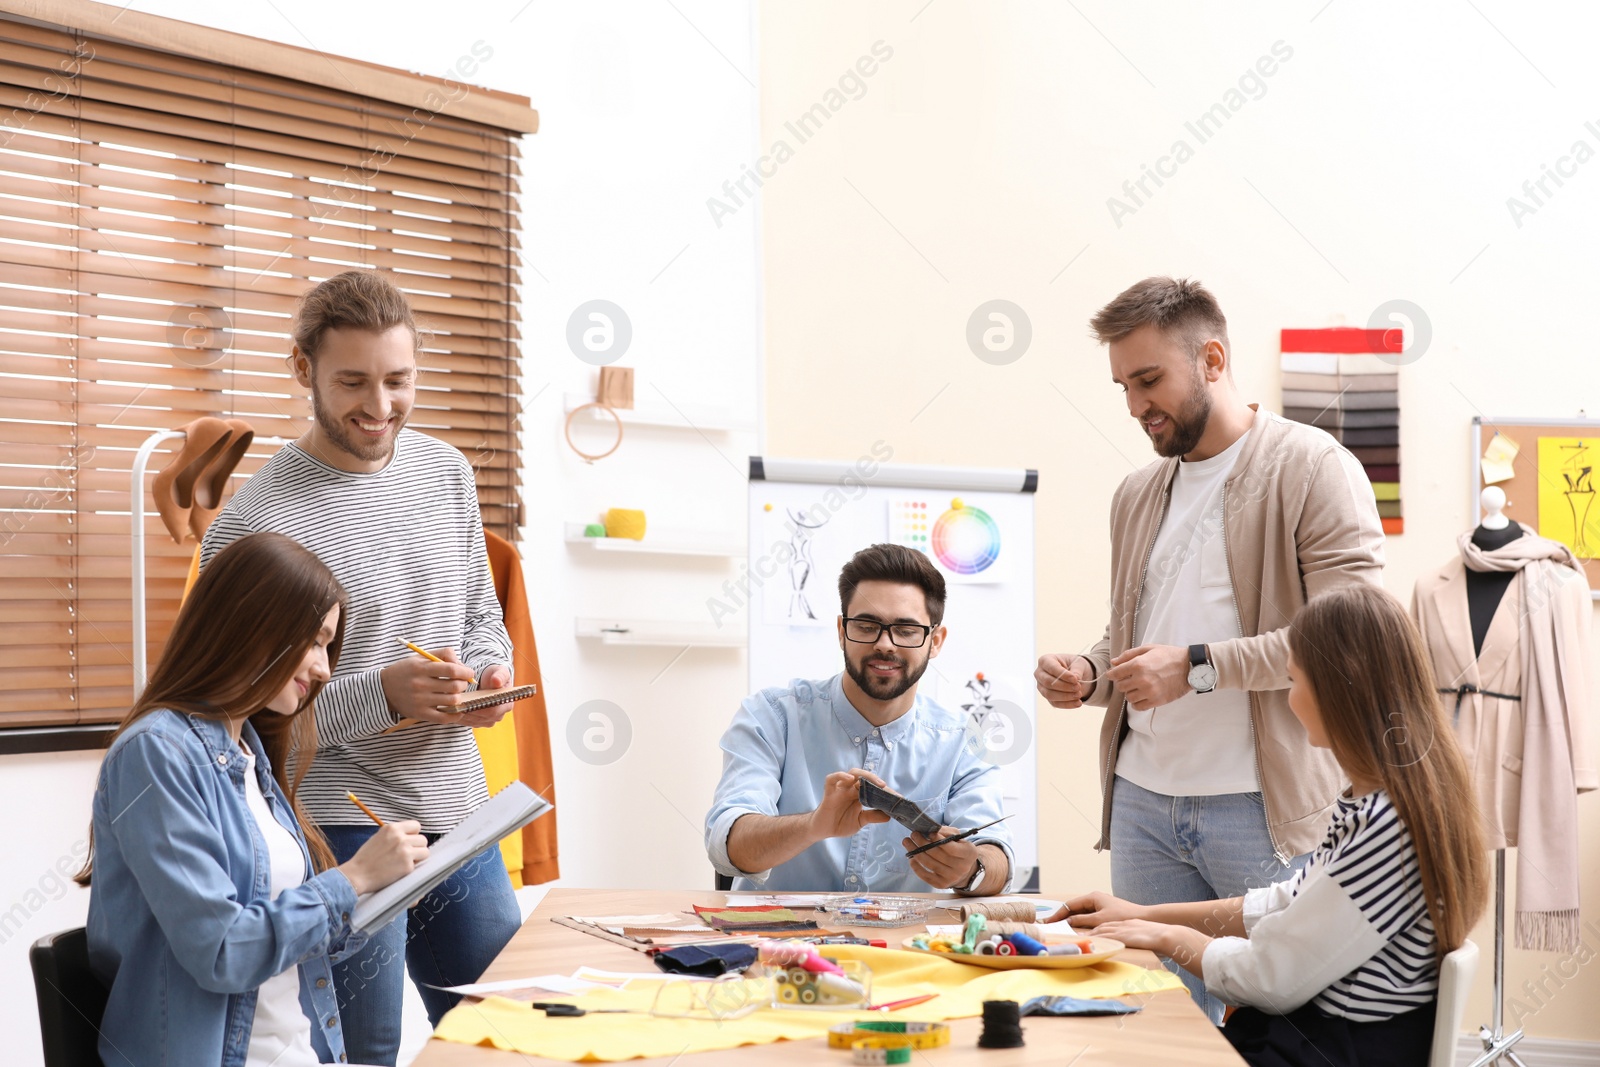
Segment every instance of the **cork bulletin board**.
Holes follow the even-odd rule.
[[[1479,416],[1472,418],[1472,454],[1471,509],[1475,525],[1482,517],[1480,494],[1487,484],[1498,485],[1506,494],[1505,517],[1531,527],[1542,536],[1566,543],[1582,561],[1593,599],[1600,598],[1600,488],[1600,420],[1583,419],[1497,418]],[[1484,453],[1497,433],[1514,441],[1518,450],[1510,465],[1511,477],[1486,483]],[[1489,477],[1499,474],[1490,464]]]

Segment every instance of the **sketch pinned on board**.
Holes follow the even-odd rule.
[[[1600,539],[1595,528],[1600,516],[1595,515],[1592,507],[1595,495],[1593,480],[1596,453],[1600,446],[1600,438],[1544,437],[1539,439],[1539,470],[1555,472],[1558,476],[1541,478],[1539,484],[1538,517],[1540,534],[1567,545],[1579,559],[1593,559],[1600,555]]]
[[[832,614],[824,608],[819,615],[818,604],[826,604],[830,576],[837,576],[838,566],[833,561],[838,552],[824,532],[833,516],[825,507],[785,505],[767,505],[768,543],[780,549],[784,567],[771,583],[769,595],[764,598],[764,619],[769,624],[822,627],[832,623]]]
[[[986,762],[997,765],[1013,762],[1027,753],[1031,741],[1032,731],[1026,714],[1018,704],[1001,696],[992,680],[978,670],[965,683],[965,694],[960,705],[966,716],[965,729],[970,750]],[[1001,686],[1002,691],[1009,691],[1009,687]]]
[[[978,671],[964,684],[968,695],[961,707],[968,715],[972,728],[977,735],[982,736],[987,732],[987,728],[994,713],[993,686],[982,671]]]

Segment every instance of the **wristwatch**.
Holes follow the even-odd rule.
[[[1217,681],[1217,671],[1209,659],[1208,646],[1204,644],[1189,645],[1189,656],[1190,668],[1187,678],[1188,684],[1198,693],[1208,693],[1215,689]]]
[[[978,888],[984,881],[986,874],[986,869],[980,856],[976,861],[976,871],[971,880],[965,885],[960,887],[960,891],[966,893],[975,893]]]

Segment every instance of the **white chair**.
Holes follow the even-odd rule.
[[[1440,965],[1435,1026],[1428,1067],[1454,1067],[1458,1041],[1467,1000],[1478,963],[1479,949],[1469,938],[1457,949],[1446,955]]]

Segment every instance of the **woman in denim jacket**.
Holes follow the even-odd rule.
[[[428,852],[417,822],[390,822],[348,862],[336,867],[320,831],[304,817],[293,790],[315,750],[312,702],[330,675],[343,639],[346,594],[315,555],[281,534],[258,533],[236,541],[207,566],[184,604],[150,682],[114,736],[94,793],[90,859],[77,879],[92,886],[87,931],[91,968],[110,991],[98,1048],[106,1067],[146,1067],[151,1064],[291,1067],[346,1059],[329,963],[359,948],[366,938],[349,924],[357,897],[406,875]],[[291,748],[298,763],[292,780],[286,770]]]

